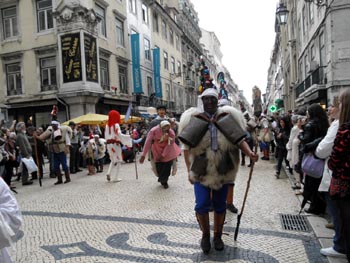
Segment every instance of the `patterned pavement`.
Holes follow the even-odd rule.
[[[45,173],[42,188],[36,182],[32,185],[23,187],[17,182],[17,199],[21,207],[24,221],[20,238],[16,245],[15,262],[21,263],[80,262],[88,263],[121,262],[146,262],[150,263],[177,262],[303,262],[329,262],[319,252],[320,246],[313,232],[283,231],[280,214],[297,215],[300,204],[293,192],[287,179],[275,179],[272,162],[259,161],[255,167],[246,205],[242,218],[237,243],[233,239],[238,215],[227,212],[223,239],[226,245],[224,251],[218,252],[213,249],[207,256],[202,254],[199,245],[201,234],[194,215],[194,198],[192,186],[188,183],[183,157],[179,156],[178,173],[169,180],[169,189],[163,189],[152,173],[148,162],[142,165],[138,164],[138,179],[135,178],[135,163],[123,164],[121,169],[123,181],[118,183],[107,182],[105,174],[87,176],[85,171],[72,175],[72,182],[66,185],[53,186],[55,179],[49,179]],[[237,180],[234,203],[239,208],[242,204],[249,168],[241,167]],[[214,215],[210,215],[212,225]]]

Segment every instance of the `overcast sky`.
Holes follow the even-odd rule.
[[[277,0],[191,0],[199,16],[199,24],[201,28],[214,32],[221,43],[221,51],[223,54],[223,64],[229,71],[233,80],[238,85],[240,90],[244,90],[244,95],[251,104],[252,101],[252,87],[255,85],[259,87],[264,94],[266,90],[267,80],[267,73],[270,61],[271,52],[273,48],[275,35],[274,28]]]

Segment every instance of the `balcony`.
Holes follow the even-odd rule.
[[[318,67],[317,69],[312,72],[309,76],[296,87],[296,92],[295,94],[297,99],[299,96],[299,95],[308,89],[313,85],[318,84],[324,84],[322,76],[323,76],[323,67]]]

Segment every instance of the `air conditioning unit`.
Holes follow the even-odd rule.
[[[312,72],[316,70],[319,66],[318,62],[316,61],[311,61],[310,64],[310,68],[309,72]]]

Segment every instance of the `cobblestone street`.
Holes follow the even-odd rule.
[[[194,196],[192,186],[188,183],[183,156],[179,156],[178,173],[169,179],[169,189],[163,189],[151,171],[149,161],[142,165],[138,163],[139,179],[135,179],[135,163],[122,164],[122,182],[117,183],[107,182],[105,173],[87,177],[86,171],[72,175],[72,183],[54,186],[55,179],[48,179],[47,172],[44,176],[42,188],[36,181],[33,185],[23,187],[17,182],[17,198],[22,210],[24,222],[20,239],[17,243],[17,254],[14,262],[28,263],[51,262],[85,262],[238,262],[329,262],[319,252],[320,246],[313,232],[283,231],[279,214],[289,214],[296,215],[301,204],[294,194],[287,179],[276,180],[272,162],[259,161],[255,167],[247,202],[242,218],[237,243],[233,239],[237,216],[228,211],[224,231],[227,235],[222,236],[226,245],[224,252],[216,252],[213,248],[209,255],[202,255],[199,245],[201,234],[194,215]],[[249,168],[241,167],[235,189],[234,203],[239,209],[242,204]],[[211,226],[213,220],[211,214]]]

